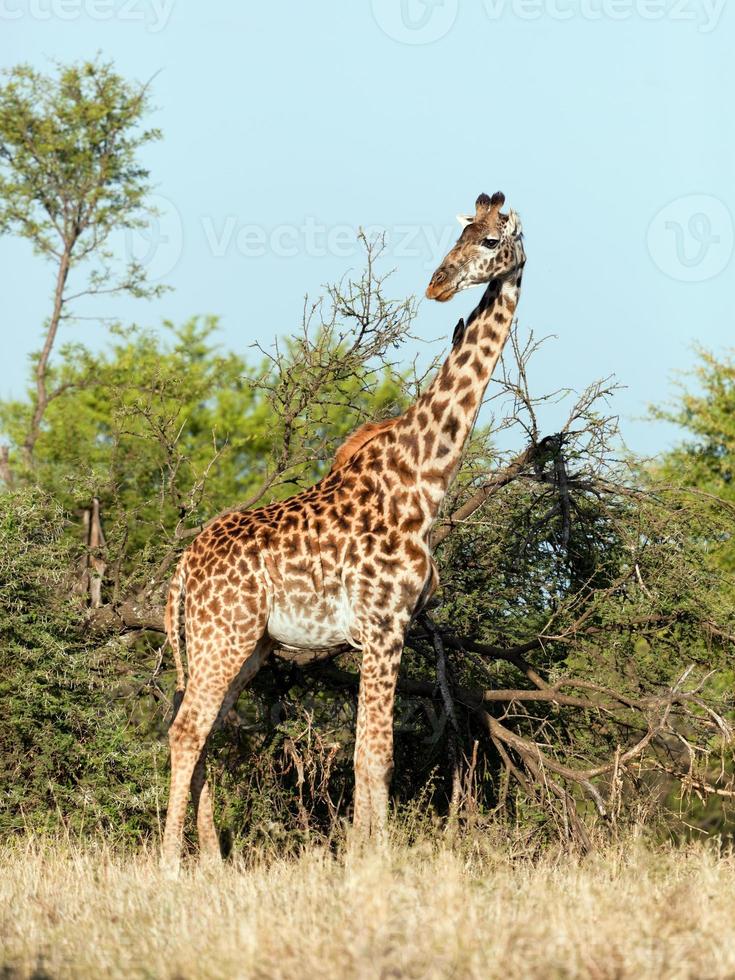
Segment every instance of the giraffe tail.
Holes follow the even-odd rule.
[[[164,620],[166,633],[172,649],[176,671],[176,687],[173,697],[173,710],[172,721],[175,719],[184,697],[186,683],[182,657],[182,648],[185,649],[185,619],[182,615],[185,595],[186,567],[186,554],[180,560],[170,586],[167,601]]]

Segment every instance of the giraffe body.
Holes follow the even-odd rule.
[[[338,451],[332,471],[315,486],[287,500],[255,510],[232,509],[209,524],[182,556],[168,597],[166,623],[177,665],[180,708],[171,726],[171,787],[163,848],[164,863],[177,869],[188,794],[191,788],[202,852],[218,858],[219,850],[205,770],[207,736],[233,706],[240,693],[278,645],[327,655],[348,645],[363,652],[355,747],[355,825],[368,834],[383,832],[392,766],[392,719],[394,695],[405,629],[436,588],[438,578],[429,545],[430,530],[454,475],[512,321],[525,259],[517,217],[499,214],[503,198],[480,195],[476,215],[432,279],[427,295],[442,300],[475,281],[489,282],[485,295],[467,322],[456,329],[452,351],[430,387],[401,417],[361,427]],[[180,647],[185,637],[189,676],[186,690]]]

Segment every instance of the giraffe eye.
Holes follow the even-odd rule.
[[[488,239],[490,238],[482,240],[482,246],[489,249],[493,249],[497,247],[499,243],[499,239]]]

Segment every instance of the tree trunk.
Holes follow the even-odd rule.
[[[73,240],[65,243],[63,252],[60,259],[55,288],[53,309],[44,343],[36,369],[36,402],[28,433],[23,448],[24,461],[28,466],[32,465],[34,448],[40,433],[41,423],[49,401],[47,382],[48,365],[60,322],[64,304],[64,292],[70,268]]]

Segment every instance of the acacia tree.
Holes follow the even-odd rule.
[[[71,304],[82,297],[128,292],[136,297],[157,294],[162,287],[148,285],[144,268],[134,260],[121,270],[114,262],[109,240],[114,231],[143,225],[151,212],[145,201],[150,188],[149,173],[139,160],[139,150],[161,136],[157,129],[142,126],[149,104],[148,86],[127,82],[108,64],[98,60],[60,67],[52,77],[23,64],[7,71],[0,92],[0,232],[12,232],[29,241],[36,252],[52,264],[54,279],[51,311],[47,321],[42,348],[36,358],[33,399],[20,452],[20,463],[30,468],[48,404],[59,393],[49,386],[49,363],[61,322],[72,315]],[[2,448],[0,475],[11,485],[16,464],[7,446]]]

